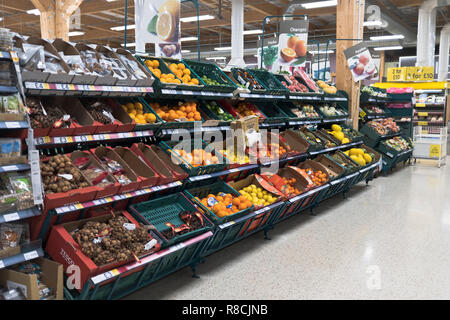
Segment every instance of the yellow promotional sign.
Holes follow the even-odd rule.
[[[437,158],[439,159],[441,154],[441,150],[440,145],[436,145],[432,144],[431,146],[430,144],[430,158]]]
[[[406,81],[433,81],[434,77],[434,67],[406,67]]]
[[[389,68],[388,71],[388,75],[387,77],[388,81],[405,81],[406,73],[406,69],[403,67],[399,67],[401,68]]]

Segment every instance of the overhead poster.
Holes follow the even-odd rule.
[[[180,0],[135,0],[136,48],[136,52],[145,52],[145,44],[150,43],[155,43],[155,55],[157,56],[181,59],[180,26]]]
[[[277,72],[281,70],[289,71],[290,67],[302,67],[305,65],[307,52],[308,28],[309,25],[308,20],[289,20],[289,21],[280,21],[280,31],[278,49],[277,58],[274,63],[272,70],[272,72]]]
[[[344,51],[349,67],[352,72],[353,77],[355,82],[368,78],[371,78],[375,76],[377,72],[377,69],[374,61],[372,58],[368,48],[362,41],[356,45],[349,48]]]

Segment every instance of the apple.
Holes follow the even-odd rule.
[[[362,75],[364,72],[364,65],[362,63],[358,63],[354,69],[353,67],[353,72],[357,75]]]

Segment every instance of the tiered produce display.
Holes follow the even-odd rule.
[[[407,89],[385,90],[377,88],[364,86],[361,90],[360,105],[360,131],[365,135],[364,139],[364,143],[381,153],[383,158],[383,173],[385,174],[394,168],[401,162],[406,163],[411,158],[413,149],[412,134],[412,108],[411,103],[412,93]],[[391,146],[397,146],[393,150]],[[399,144],[403,147],[398,149]]]
[[[341,123],[348,116],[345,98],[322,83],[316,83],[304,73],[298,75],[310,92],[297,92],[293,101],[276,77],[265,71],[250,72],[242,69],[234,70],[234,78],[239,77],[251,87],[254,94],[263,88],[276,93],[277,99],[261,96],[242,100],[241,91],[229,99],[230,88],[237,88],[239,84],[230,85],[230,78],[210,79],[208,74],[201,74],[212,65],[147,57],[133,61],[134,57],[123,51],[105,53],[105,48],[94,49],[78,45],[78,49],[95,57],[107,60],[119,55],[139,64],[138,69],[156,82],[149,90],[127,91],[74,89],[64,82],[56,82],[54,86],[24,85],[33,132],[27,142],[29,153],[36,150],[39,156],[36,162],[42,187],[40,213],[30,220],[30,240],[43,240],[46,253],[66,270],[71,260],[81,268],[81,287],[72,289],[65,286],[63,295],[68,299],[118,299],[185,266],[191,266],[196,277],[196,265],[207,256],[258,231],[264,231],[265,235],[279,222],[309,208],[311,213],[320,202],[339,193],[347,193],[356,182],[372,180],[381,164],[380,155],[370,147],[362,145],[362,135]],[[237,136],[246,143],[242,149],[219,140],[208,141],[205,133],[250,127],[257,133],[264,127],[270,131],[267,141],[257,139],[250,146],[248,136]],[[193,139],[187,144],[180,144],[163,130],[187,129]],[[7,263],[0,258],[0,269],[29,259]],[[280,168],[270,174],[263,169],[277,164]],[[186,86],[195,87],[200,94],[193,96]],[[79,96],[57,97],[75,90]],[[176,90],[171,98],[163,90]],[[30,71],[22,67],[22,79]],[[0,219],[7,217],[8,210],[1,212]],[[97,74],[94,81],[107,81]],[[277,112],[271,113],[267,104]],[[111,81],[119,81],[111,74]]]

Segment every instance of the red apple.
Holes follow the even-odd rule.
[[[363,54],[359,56],[359,62],[364,65],[366,65],[369,61],[369,57],[367,55]]]
[[[364,65],[362,63],[358,63],[356,67],[354,69],[353,67],[353,72],[358,75],[362,75],[364,71]]]

